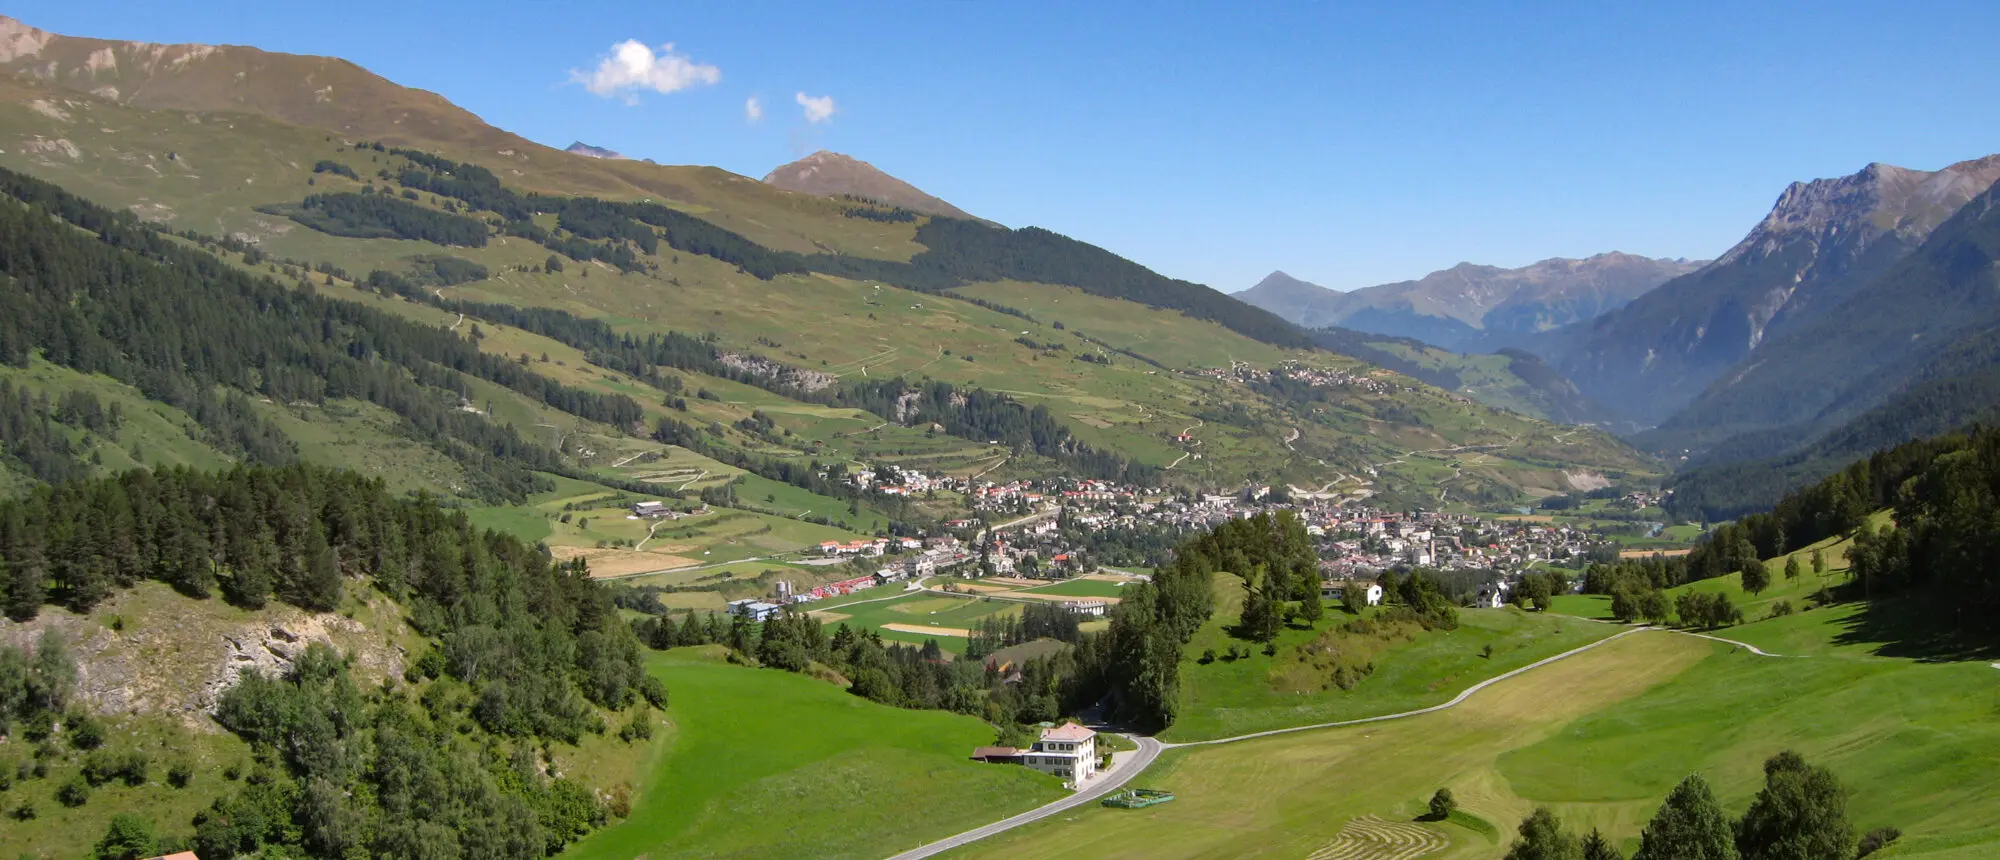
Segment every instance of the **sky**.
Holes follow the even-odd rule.
[[[1167,274],[1236,292],[1275,270],[1340,290],[1411,278],[1466,261],[1506,266],[1615,250],[1661,257],[1714,258],[1743,236],[1791,181],[1849,174],[1875,161],[1928,170],[2000,150],[1999,65],[1991,62],[1990,35],[2000,31],[2000,3],[1338,3],[739,2],[391,2],[279,3],[232,0],[15,0],[4,13],[57,33],[160,42],[225,43],[346,58],[401,84],[438,92],[493,124],[557,148],[578,140],[664,163],[711,164],[754,178],[819,148],[852,154],[977,215],[1013,226],[1041,226],[1099,245]]]

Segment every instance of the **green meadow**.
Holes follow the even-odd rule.
[[[1025,769],[970,762],[970,750],[993,741],[993,730],[979,719],[940,712],[903,710],[869,702],[827,682],[802,675],[730,665],[713,649],[679,649],[651,655],[650,670],[667,683],[673,699],[667,715],[672,724],[642,780],[630,816],[589,836],[564,855],[578,860],[689,857],[771,857],[878,858],[1051,801],[1063,793],[1054,779]]]
[[[1291,726],[1320,723],[1415,709],[1442,703],[1474,683],[1612,635],[1617,629],[1577,619],[1511,609],[1461,610],[1458,630],[1430,631],[1375,645],[1374,671],[1348,691],[1334,685],[1312,660],[1312,644],[1354,618],[1336,606],[1328,606],[1325,619],[1314,630],[1287,626],[1276,641],[1277,655],[1265,656],[1260,647],[1230,637],[1226,629],[1240,617],[1243,588],[1237,577],[1217,574],[1217,610],[1191,640],[1181,662],[1181,707],[1176,723],[1161,737],[1171,741],[1205,740]],[[1225,654],[1232,643],[1250,654],[1231,661]],[[1222,658],[1204,665],[1200,655],[1211,649]]]

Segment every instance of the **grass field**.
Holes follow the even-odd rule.
[[[888,624],[949,628],[970,628],[988,617],[1005,617],[1021,614],[1022,604],[1017,602],[919,593],[887,600],[823,607],[815,606],[830,627],[845,623],[851,628],[877,631],[885,640],[919,645],[928,639],[935,639],[943,650],[956,654],[964,652],[965,639],[953,636],[934,636],[884,628]]]
[[[572,858],[777,857],[876,858],[1053,800],[1062,793],[1054,780],[1023,768],[987,765],[966,759],[973,747],[993,742],[993,731],[978,719],[939,712],[902,710],[872,703],[825,682],[792,673],[732,666],[698,648],[652,654],[650,669],[669,685],[673,698],[668,715],[674,727],[641,787],[631,816],[589,837],[564,855]]]
[[[1986,659],[1945,661],[1884,656],[1897,644],[1861,638],[1857,605],[1842,605],[1731,628],[1724,635],[1796,656],[1775,658],[1670,632],[1641,632],[1492,686],[1451,710],[1394,722],[1302,733],[1221,746],[1169,751],[1138,783],[1175,792],[1177,803],[1137,813],[1094,809],[1008,833],[952,857],[1100,857],[1301,856],[1372,857],[1338,835],[1344,827],[1377,819],[1424,828],[1447,845],[1427,858],[1498,857],[1515,824],[1534,805],[1550,805],[1574,828],[1600,827],[1630,854],[1641,827],[1676,781],[1696,770],[1710,779],[1730,814],[1740,814],[1761,783],[1761,762],[1780,749],[1794,749],[1834,771],[1850,791],[1849,814],[1858,831],[1894,825],[1907,835],[1882,857],[1963,860],[2000,853],[2000,786],[1989,778],[2000,766],[2000,722],[1994,721],[1996,669]],[[1498,838],[1456,825],[1414,824],[1424,798],[1439,786],[1450,786],[1466,811],[1496,825]]]
[[[1197,740],[1414,709],[1443,702],[1473,683],[1616,633],[1615,628],[1551,614],[1532,614],[1514,610],[1461,610],[1458,630],[1421,633],[1412,639],[1390,644],[1374,659],[1375,671],[1350,691],[1324,689],[1320,679],[1299,677],[1302,646],[1352,618],[1332,607],[1316,631],[1286,627],[1277,639],[1278,655],[1269,658],[1255,648],[1249,657],[1201,665],[1196,658],[1207,648],[1222,654],[1230,644],[1247,645],[1228,636],[1224,626],[1235,623],[1241,611],[1242,587],[1237,577],[1217,575],[1218,604],[1214,615],[1193,637],[1181,663],[1181,708],[1178,720],[1162,737],[1174,741]],[[1492,656],[1481,654],[1490,644]]]
[[[1083,579],[1079,578],[1044,586],[1040,586],[1022,590],[1030,593],[1059,595],[1088,598],[1094,597],[1107,598],[1120,597],[1124,592],[1124,587],[1113,581],[1098,579]]]
[[[47,775],[39,779],[18,779],[0,798],[8,815],[0,839],[10,857],[83,857],[105,831],[115,813],[131,813],[150,819],[161,837],[183,839],[193,836],[192,819],[218,797],[238,790],[240,784],[226,780],[221,772],[232,764],[247,772],[252,761],[249,746],[233,735],[216,732],[191,732],[170,716],[107,718],[105,748],[119,752],[138,750],[150,759],[150,779],[138,787],[114,780],[91,790],[85,804],[69,809],[54,798],[58,788],[78,777],[83,755],[62,744],[52,745],[63,753],[48,762]],[[12,778],[17,767],[31,760],[32,747],[18,739],[0,748],[0,761]],[[180,761],[195,766],[197,776],[185,788],[174,788],[167,781],[168,768]],[[15,814],[25,806],[38,814],[25,820]]]

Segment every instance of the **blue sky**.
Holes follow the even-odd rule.
[[[946,3],[390,2],[359,0],[319,3],[16,0],[5,13],[58,33],[153,41],[228,43],[345,57],[400,83],[436,91],[500,126],[556,147],[580,140],[663,162],[712,164],[753,177],[820,147],[856,155],[974,213],[1016,226],[1040,225],[1101,245],[1171,275],[1237,291],[1274,269],[1340,289],[1402,279],[1465,261],[1510,265],[1610,250],[1697,258],[1720,254],[1760,218],[1789,181],[1847,174],[1874,160],[1927,169],[2000,150],[2000,114],[1988,104],[2000,76],[1988,43],[2000,26],[2000,3],[1624,4],[1238,4],[959,2]],[[645,45],[647,72],[582,84],[619,43]],[[799,95],[831,99],[832,114],[809,123]],[[608,86],[642,78],[672,92]],[[761,101],[762,120],[745,117],[751,97]]]

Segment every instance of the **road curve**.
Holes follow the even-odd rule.
[[[1067,797],[1018,815],[895,855],[889,860],[922,860],[1008,830],[1078,807],[1094,803],[1104,796],[1120,788],[1148,767],[1166,745],[1149,737],[1135,736],[1131,738],[1139,747],[1132,757],[1104,775],[1100,781]]]
[[[1164,749],[1225,744],[1290,733],[1402,719],[1445,710],[1457,706],[1478,692],[1492,685],[1532,670],[1587,651],[1632,634],[1657,628],[1637,627],[1510,671],[1473,685],[1448,702],[1418,710],[1350,720],[1285,728],[1225,738],[1179,743],[1164,743],[1149,737],[1131,737],[1140,746],[1137,755],[1109,774],[1105,781],[1068,797],[1018,815],[895,855],[889,860],[921,860],[1094,801],[1124,785],[1144,770]]]
[[[1177,743],[1162,743],[1165,748],[1189,747],[1225,744],[1291,733],[1403,719],[1450,709],[1462,703],[1478,692],[1490,686],[1535,669],[1593,649],[1629,635],[1654,629],[1650,627],[1638,627],[1529,664],[1474,684],[1447,702],[1417,710],[1339,721],[1290,727],[1218,739]]]

